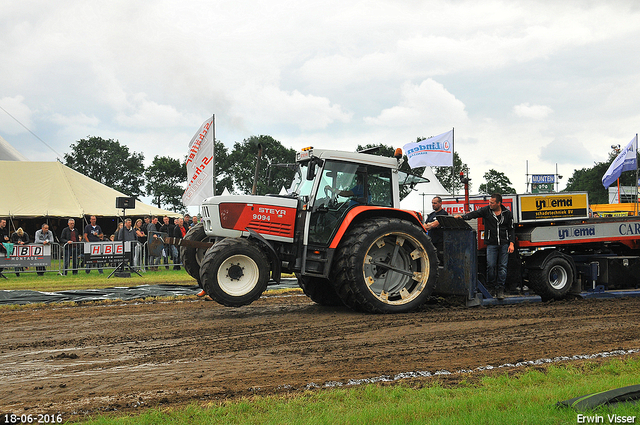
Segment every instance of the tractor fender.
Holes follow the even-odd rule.
[[[398,218],[418,225],[426,232],[424,225],[417,212],[413,211],[385,207],[367,206],[356,206],[347,212],[342,223],[336,232],[329,246],[330,249],[336,249],[351,226],[365,219],[376,217]]]
[[[572,257],[559,251],[552,249],[547,249],[538,251],[531,256],[525,260],[525,268],[530,269],[544,269],[548,261],[553,258],[560,257],[565,259],[571,266],[573,270],[575,277],[576,275],[576,268],[575,263]]]
[[[248,239],[253,239],[257,241],[258,245],[260,245],[268,256],[271,264],[271,278],[279,285],[281,278],[281,262],[278,255],[273,247],[265,238],[255,231],[251,229],[245,229],[249,234]]]

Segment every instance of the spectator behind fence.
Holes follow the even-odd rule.
[[[176,238],[180,238],[180,239],[184,238],[185,234],[186,234],[187,230],[184,226],[184,222],[182,218],[178,217],[180,218],[175,219],[176,224],[174,228],[172,236]],[[180,266],[178,265],[174,265],[174,270],[180,270]],[[178,262],[180,262],[179,255],[176,257],[178,258]],[[173,247],[176,248],[176,252],[178,250],[177,249],[174,244]]]
[[[60,236],[60,240],[64,247],[64,275],[66,275],[69,268],[70,261],[71,259],[72,270],[72,274],[77,275],[78,273],[78,262],[80,250],[82,249],[82,245],[78,243],[82,241],[82,236],[79,229],[75,227],[75,220],[72,218],[68,220],[68,227],[64,228]]]
[[[37,230],[35,234],[34,243],[37,244],[50,245],[54,243],[53,233],[49,231],[49,224],[44,223],[41,229]],[[43,276],[46,269],[47,268],[43,266],[39,266],[35,268],[38,270],[37,275],[39,276]]]
[[[6,255],[7,251],[3,244],[6,243],[10,243],[9,236],[9,231],[6,226],[6,220],[4,219],[0,219],[0,253]],[[3,269],[1,266],[0,269],[0,273],[1,275]]]
[[[11,236],[11,242],[15,245],[22,245],[29,244],[30,240],[28,233],[24,232],[22,228],[18,228]],[[20,274],[19,271],[23,271],[25,269],[22,267],[15,267],[16,274],[19,278]]]
[[[149,247],[153,239],[159,237],[158,232],[159,232],[158,219],[156,216],[153,216],[150,223],[149,223],[147,228],[148,238],[148,242],[147,246]],[[151,249],[148,249],[149,253],[149,262],[150,270],[154,271],[158,271],[158,266],[160,262],[160,257],[151,255],[152,254]]]
[[[142,219],[137,219],[134,227],[137,243],[135,246],[134,261],[134,267],[138,270],[142,267],[143,261],[143,248],[145,241],[146,243],[147,236],[143,227],[143,223]]]
[[[90,218],[90,224],[86,225],[84,231],[84,242],[99,242],[103,240],[104,236],[103,232],[100,226],[96,224],[97,218],[93,214]],[[85,261],[86,271],[87,274],[90,273],[90,267],[96,266],[100,274],[104,273],[100,263],[89,263]]]
[[[179,263],[178,256],[178,252],[176,246],[169,244],[165,244],[164,248],[163,262],[167,271],[169,268],[168,264],[169,260],[170,256],[174,264]],[[161,226],[160,231],[166,233],[169,237],[173,236],[173,232],[176,226],[170,222],[170,218],[168,216],[164,216],[163,219],[164,224]]]

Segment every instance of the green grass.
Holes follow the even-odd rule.
[[[640,404],[626,404],[598,409],[594,412],[577,412],[571,409],[556,407],[555,402],[582,395],[640,383],[640,358],[612,359],[603,363],[554,365],[542,370],[528,370],[516,376],[502,375],[477,379],[473,376],[454,385],[438,383],[421,388],[407,384],[387,385],[370,385],[362,387],[312,391],[296,396],[257,397],[205,406],[192,405],[177,409],[151,409],[138,416],[98,417],[82,423],[107,425],[122,424],[307,424],[475,424],[577,424],[578,413],[604,416],[604,423],[608,423],[607,414],[636,417],[635,423],[640,423]]]
[[[148,284],[164,284],[197,285],[196,281],[183,270],[167,270],[163,267],[157,272],[148,271],[141,274],[142,278],[133,272],[130,278],[107,278],[113,269],[104,268],[104,274],[99,274],[97,269],[91,269],[91,273],[87,274],[81,269],[77,276],[70,273],[65,277],[54,272],[46,272],[44,276],[38,276],[34,273],[21,273],[19,277],[15,276],[15,272],[4,269],[3,273],[8,279],[0,279],[0,290],[24,290],[47,291],[57,291],[77,289],[99,289],[117,286],[136,286]]]

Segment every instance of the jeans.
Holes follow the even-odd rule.
[[[67,275],[70,263],[72,264],[73,275],[78,273],[78,255],[81,248],[82,244],[77,243],[73,243],[69,242],[64,247],[64,275]]]
[[[487,270],[487,282],[489,286],[503,287],[504,289],[507,275],[508,255],[509,244],[504,244],[502,245],[488,245],[486,250]]]

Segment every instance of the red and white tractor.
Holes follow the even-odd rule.
[[[247,195],[215,196],[205,200],[201,206],[202,221],[188,232],[181,248],[181,259],[187,271],[214,300],[226,306],[242,306],[257,300],[270,282],[279,284],[282,273],[294,273],[303,292],[317,303],[324,305],[345,305],[359,311],[379,313],[406,312],[420,307],[430,295],[437,278],[438,262],[435,250],[422,224],[422,217],[418,212],[399,209],[401,184],[415,183],[417,178],[399,171],[401,152],[392,158],[361,152],[346,152],[308,148],[297,153],[295,177],[287,195]]]

